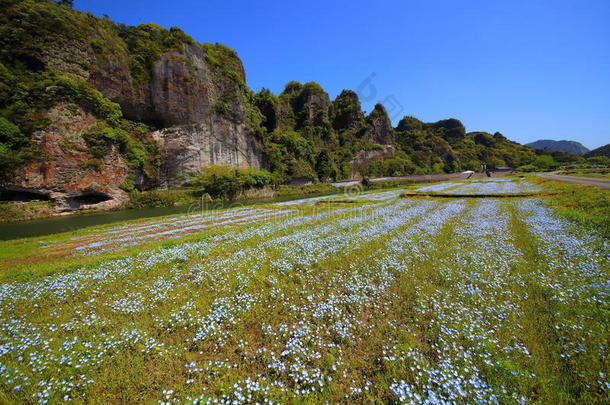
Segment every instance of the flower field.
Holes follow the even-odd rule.
[[[0,403],[257,403],[385,402],[419,404],[486,403],[610,403],[610,309],[609,246],[607,240],[560,218],[539,198],[400,199],[401,189],[364,194],[326,197],[162,218],[86,230],[69,237],[51,237],[37,242],[37,250],[60,262],[67,257],[77,264],[42,273],[14,274],[0,285]],[[537,186],[523,181],[481,181],[424,186],[418,190],[477,194],[534,191]],[[151,248],[133,250],[144,243]]]
[[[539,187],[529,182],[521,181],[517,179],[503,178],[495,178],[491,179],[478,179],[465,182],[453,183],[443,183],[425,186],[417,188],[417,192],[434,192],[443,194],[447,193],[454,194],[509,194],[532,193],[541,191]]]

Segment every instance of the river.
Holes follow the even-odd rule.
[[[111,211],[87,214],[76,214],[28,221],[0,224],[0,240],[9,240],[42,236],[73,231],[87,227],[143,218],[149,218],[190,212],[194,210],[201,211],[201,205],[193,204],[180,206]],[[284,201],[313,197],[327,194],[329,193],[282,197],[269,200],[242,200],[235,202],[216,202],[205,206],[203,210],[211,210],[264,203]]]

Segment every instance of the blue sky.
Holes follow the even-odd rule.
[[[552,1],[467,1],[404,0],[400,1],[349,1],[295,0],[289,1],[145,0],[76,0],[75,8],[100,15],[107,14],[115,21],[133,25],[154,21],[166,27],[178,26],[200,42],[220,42],[235,49],[245,65],[249,87],[258,91],[264,86],[279,94],[288,81],[317,81],[334,98],[343,88],[360,89],[364,109],[370,110],[376,101],[385,101],[395,124],[404,115],[411,115],[428,122],[451,117],[460,119],[469,131],[501,132],[511,139],[524,143],[539,139],[578,140],[591,149],[610,142],[610,0]]]

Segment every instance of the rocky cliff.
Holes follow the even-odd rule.
[[[179,186],[187,180],[189,174],[198,172],[202,166],[213,164],[228,164],[238,167],[266,167],[260,140],[249,132],[251,125],[247,117],[245,103],[245,73],[241,62],[233,51],[221,45],[199,44],[190,41],[179,44],[179,49],[161,53],[153,63],[147,78],[139,81],[134,78],[128,63],[129,48],[123,54],[96,52],[91,61],[90,73],[84,78],[102,92],[104,96],[120,105],[124,116],[130,120],[144,122],[158,129],[151,134],[157,143],[161,160],[157,177],[149,182],[155,186],[168,187]]]
[[[100,162],[89,152],[83,135],[98,123],[96,117],[76,106],[62,103],[50,109],[47,113],[52,123],[43,130],[37,132],[34,141],[45,155],[45,159],[33,161],[19,167],[10,184],[6,185],[4,194],[8,200],[14,193],[26,200],[36,199],[53,200],[59,211],[64,211],[95,206],[102,209],[113,207],[127,200],[127,193],[118,187],[128,177],[129,169],[113,146]]]
[[[265,167],[265,161],[260,141],[254,137],[248,136],[243,123],[228,122],[217,117],[210,117],[208,121],[197,124],[171,127],[154,132],[152,136],[157,141],[161,154],[161,164],[158,181],[160,187],[166,188],[178,186],[184,183],[189,174],[197,173],[202,167],[212,164],[228,164],[235,167]]]
[[[394,130],[385,108],[382,104],[376,104],[373,110],[366,119],[367,127],[365,133],[365,137],[375,144],[384,145],[392,145],[394,142]]]
[[[10,173],[3,181],[5,190],[51,197],[59,202],[60,209],[86,207],[96,199],[75,198],[81,195],[97,195],[102,208],[119,205],[126,199],[125,189],[179,186],[188,179],[188,175],[209,164],[228,164],[240,167],[266,167],[262,143],[256,133],[246,105],[248,90],[245,84],[245,73],[241,62],[234,51],[220,44],[198,44],[177,28],[167,30],[154,24],[128,28],[48,1],[12,1],[0,15],[2,27],[0,74],[5,68],[10,75],[1,76],[0,89],[11,86],[9,77],[17,82],[26,80],[26,75],[34,74],[31,93],[18,100],[5,95],[0,101],[11,113],[14,106],[25,102],[31,106],[28,114],[41,116],[39,125],[28,129],[22,113],[8,114],[9,125],[15,123],[24,141],[13,146],[17,150],[33,149],[34,153],[7,163]],[[34,82],[48,80],[52,88],[60,88],[55,97],[40,101]],[[116,114],[105,114],[113,109],[112,102],[118,103]],[[68,104],[77,111],[69,118]],[[25,29],[27,38],[20,40],[15,34],[23,35]],[[24,41],[36,45],[27,50]],[[11,193],[3,192],[4,198],[9,198]],[[102,94],[95,96],[93,88]]]

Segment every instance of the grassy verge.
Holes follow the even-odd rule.
[[[570,220],[597,231],[606,238],[610,238],[610,191],[600,189],[595,187],[576,185],[561,183],[545,179],[535,179],[534,181],[542,184],[548,189],[550,194],[547,198],[551,206],[561,215]]]
[[[0,204],[0,223],[23,221],[35,219],[47,218],[54,215],[52,203],[47,201],[37,201],[33,202],[10,204]]]
[[[182,205],[186,205],[198,202],[197,190],[189,188],[182,189],[162,190],[154,190],[142,192],[134,191],[130,193],[130,199],[122,208],[132,209],[149,208],[168,207]]]
[[[610,178],[610,173],[570,173],[567,175],[578,177],[582,177],[601,178],[606,178],[606,179]]]
[[[558,172],[557,174],[564,175],[576,176],[581,177],[608,178],[610,175],[610,168],[593,168],[591,169],[582,169],[566,170]]]

